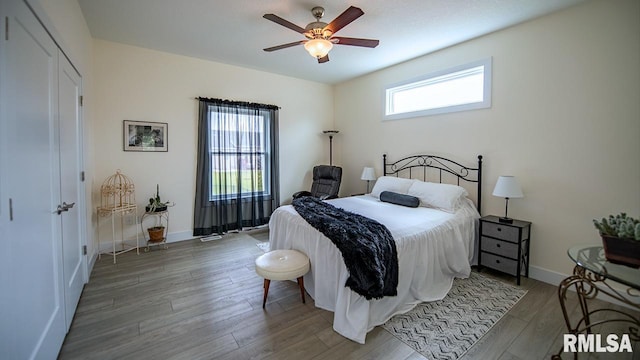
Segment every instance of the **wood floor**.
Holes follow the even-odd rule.
[[[71,329],[60,352],[59,359],[367,359],[423,359],[422,356],[378,326],[367,335],[366,344],[361,345],[344,338],[332,330],[332,313],[314,307],[314,301],[308,296],[306,304],[302,304],[296,282],[272,281],[266,309],[262,309],[263,279],[255,274],[253,260],[263,252],[255,245],[260,241],[268,241],[268,231],[224,235],[222,240],[203,242],[196,240],[170,244],[168,250],[155,249],[137,256],[133,251],[119,256],[115,266],[108,256],[97,262],[82,295]],[[555,287],[538,281],[524,278],[521,287],[528,289],[528,294],[515,306],[465,355],[464,359],[547,359],[561,348],[565,329]],[[595,354],[581,358],[639,359],[640,348],[636,342],[633,354],[618,356]],[[571,305],[572,317],[577,317],[577,303],[572,293]],[[610,326],[601,331],[623,333],[623,329]],[[596,302],[596,306],[616,307],[604,302]],[[506,282],[515,283],[511,278],[503,277]]]

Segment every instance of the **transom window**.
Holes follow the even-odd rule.
[[[414,79],[395,84],[385,89],[385,96],[386,102],[384,119],[389,120],[446,113],[491,107],[491,57],[479,61],[436,72]]]

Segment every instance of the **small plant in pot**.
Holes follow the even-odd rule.
[[[160,197],[159,192],[159,185],[157,185],[156,193],[155,196],[149,199],[149,204],[145,208],[146,212],[151,213],[156,213],[166,211],[169,206],[173,206],[174,204],[170,202],[163,202]],[[149,242],[154,243],[163,242],[165,235],[165,228],[161,223],[159,225],[147,228],[149,235]]]
[[[630,217],[625,212],[615,216],[611,215],[607,218],[603,218],[599,221],[594,219],[593,222],[595,226],[599,231],[603,241],[603,246],[607,260],[611,262],[629,266],[636,268],[640,267],[640,220]]]
[[[155,196],[149,199],[149,205],[146,206],[145,209],[148,212],[159,212],[167,210],[167,207],[172,203],[168,202],[162,202],[159,193],[159,185],[157,185],[157,190]]]
[[[153,243],[162,242],[164,238],[164,234],[165,228],[164,226],[155,226],[147,229],[149,234],[149,242]]]

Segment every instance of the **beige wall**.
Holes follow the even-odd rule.
[[[334,162],[344,167],[343,195],[364,191],[365,183],[358,179],[363,166],[374,166],[380,175],[382,152],[392,157],[427,151],[470,163],[478,153],[485,156],[484,214],[502,214],[504,201],[490,195],[499,174],[517,175],[527,197],[511,201],[510,215],[533,221],[532,274],[541,278],[570,273],[571,265],[565,254],[568,246],[583,242],[599,242],[590,219],[619,211],[640,215],[640,18],[640,3],[634,0],[594,1],[522,24],[332,87],[311,82],[92,39],[75,0],[29,0],[83,76],[85,100],[85,161],[88,173],[88,218],[91,225],[93,204],[102,180],[119,168],[135,180],[141,207],[159,182],[164,197],[177,203],[172,212],[171,232],[182,234],[191,231],[195,164],[196,95],[271,103],[281,106],[281,199],[286,202],[292,192],[309,187],[311,165],[328,162],[328,143],[320,131],[334,126],[342,132],[334,140]],[[384,85],[489,56],[493,56],[493,107],[489,109],[386,122],[382,122]],[[169,122],[169,153],[146,154],[122,152],[122,123],[123,119]],[[90,229],[90,250],[94,234]]]
[[[336,126],[341,132],[341,161],[345,169],[344,192],[361,192],[365,185],[359,178],[363,166],[375,166],[379,175],[382,171],[381,155],[388,152],[390,159],[414,153],[428,152],[447,156],[473,165],[477,153],[485,156],[484,214],[504,214],[504,199],[490,196],[498,176],[509,174],[517,176],[526,198],[511,200],[509,215],[532,221],[531,263],[533,276],[551,281],[571,272],[572,264],[566,255],[567,248],[578,243],[599,243],[599,238],[590,220],[623,210],[640,217],[640,2],[633,0],[619,1],[593,1],[455,46],[336,86],[335,95]],[[493,57],[493,103],[490,109],[383,122],[383,89],[385,85],[490,56]]]
[[[198,103],[195,97],[210,97],[273,104],[281,107],[279,114],[280,172],[281,202],[289,201],[293,192],[310,187],[310,172],[313,164],[326,162],[328,155],[327,140],[321,136],[322,130],[333,125],[333,105],[332,88],[326,85],[248,69],[94,39],[94,75],[96,80],[95,93],[97,100],[94,108],[95,134],[92,145],[95,149],[95,165],[97,181],[93,189],[95,197],[103,180],[119,169],[135,182],[137,201],[142,209],[159,183],[162,198],[177,203],[170,211],[170,240],[188,238],[192,232],[195,183]],[[151,121],[168,123],[168,152],[146,153],[123,151],[123,120]]]

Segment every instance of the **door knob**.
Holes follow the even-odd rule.
[[[68,210],[74,207],[75,203],[68,204],[65,202],[64,201],[62,205],[58,205],[55,212],[56,213],[59,215],[63,212],[65,212],[70,211]]]
[[[75,203],[68,204],[65,202],[64,201],[62,205],[63,211],[68,211],[70,209],[74,207]]]

